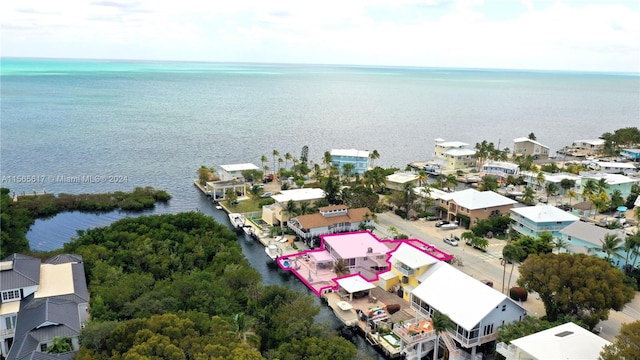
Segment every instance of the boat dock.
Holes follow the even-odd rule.
[[[338,319],[347,327],[354,328],[359,331],[370,345],[378,349],[389,359],[402,358],[400,340],[392,331],[395,325],[421,317],[410,306],[409,302],[399,297],[394,293],[386,291],[381,288],[377,287],[370,290],[370,296],[348,301],[336,292],[325,292],[321,297],[333,311]],[[400,310],[392,314],[386,310],[391,306],[399,306]]]

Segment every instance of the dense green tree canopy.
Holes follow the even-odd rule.
[[[609,360],[632,359],[640,359],[640,321],[636,321],[631,323],[623,324],[618,335],[613,343],[604,347],[604,348],[600,355],[600,360]]]
[[[551,321],[557,320],[560,315],[567,315],[583,321],[592,329],[599,321],[607,319],[610,309],[621,310],[624,305],[632,299],[635,294],[634,289],[625,284],[624,275],[621,271],[613,267],[603,259],[582,254],[550,254],[530,255],[520,267],[520,276],[517,283],[528,291],[536,291],[544,303],[547,319]]]

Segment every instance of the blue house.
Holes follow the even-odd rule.
[[[354,167],[351,176],[357,173],[361,175],[368,170],[369,166],[369,151],[365,151],[352,149],[332,149],[330,153],[332,161],[332,166],[336,166],[340,174],[343,174],[343,168],[345,164],[353,164]]]
[[[597,226],[591,223],[581,221],[577,221],[560,231],[561,237],[568,245],[566,251],[570,253],[579,253],[597,256],[601,258],[606,258],[606,254],[601,249],[606,235],[615,235],[620,239],[624,241],[626,237],[625,233],[619,229],[612,230]],[[624,266],[627,260],[627,253],[621,247],[612,258],[612,264],[620,268]],[[635,259],[636,263],[640,263],[637,258],[630,254],[629,259],[629,264],[634,265],[633,260]]]
[[[633,161],[640,161],[640,149],[623,149],[620,154],[620,156],[627,158]]]
[[[559,237],[562,229],[578,221],[579,217],[566,212],[554,206],[548,205],[535,205],[537,206],[520,207],[511,209],[511,226],[513,230],[523,235],[537,237],[543,232],[549,232],[555,237]]]

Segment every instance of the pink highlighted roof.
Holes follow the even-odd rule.
[[[331,260],[336,260],[325,250],[325,241],[343,258],[357,258],[365,256],[369,248],[373,249],[371,253],[385,254],[389,269],[391,268],[390,259],[403,243],[403,248],[398,255],[405,254],[408,245],[411,249],[412,256],[419,257],[421,253],[428,258],[421,260],[414,260],[427,264],[434,262],[452,260],[452,256],[418,239],[381,240],[369,231],[364,231],[321,236],[320,248],[280,257],[277,262],[281,269],[291,271],[308,287],[319,297],[324,291],[330,289],[338,291],[338,280],[350,284],[350,281],[367,281],[372,284],[377,281],[380,275],[388,270],[381,271],[376,274],[374,279],[366,279],[358,274],[351,274],[337,277],[333,269],[325,267],[324,263]],[[355,279],[343,280],[347,278]]]

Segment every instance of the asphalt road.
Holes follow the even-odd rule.
[[[500,260],[504,241],[491,238],[487,253],[467,246],[462,242],[456,248],[443,242],[443,238],[447,235],[460,235],[465,229],[458,229],[451,231],[444,231],[435,227],[435,222],[428,222],[423,220],[411,221],[405,220],[390,212],[377,214],[376,228],[374,232],[380,239],[393,238],[394,234],[389,228],[394,227],[398,233],[404,234],[411,238],[416,238],[435,246],[461,260],[462,264],[458,269],[479,280],[493,280],[494,289],[501,291],[503,282],[503,267]],[[623,323],[631,322],[640,320],[640,292],[637,292],[635,298],[620,311],[611,311],[608,320],[602,321],[597,328],[601,327],[600,336],[610,341],[614,341]],[[535,293],[530,293],[527,301],[522,304],[528,311],[530,315],[541,316],[545,313],[543,304],[537,297]],[[514,285],[519,275],[517,265],[513,269],[510,286]],[[505,275],[505,283],[509,283],[509,275],[511,271],[511,265],[507,265]],[[505,285],[505,294],[509,287]]]

